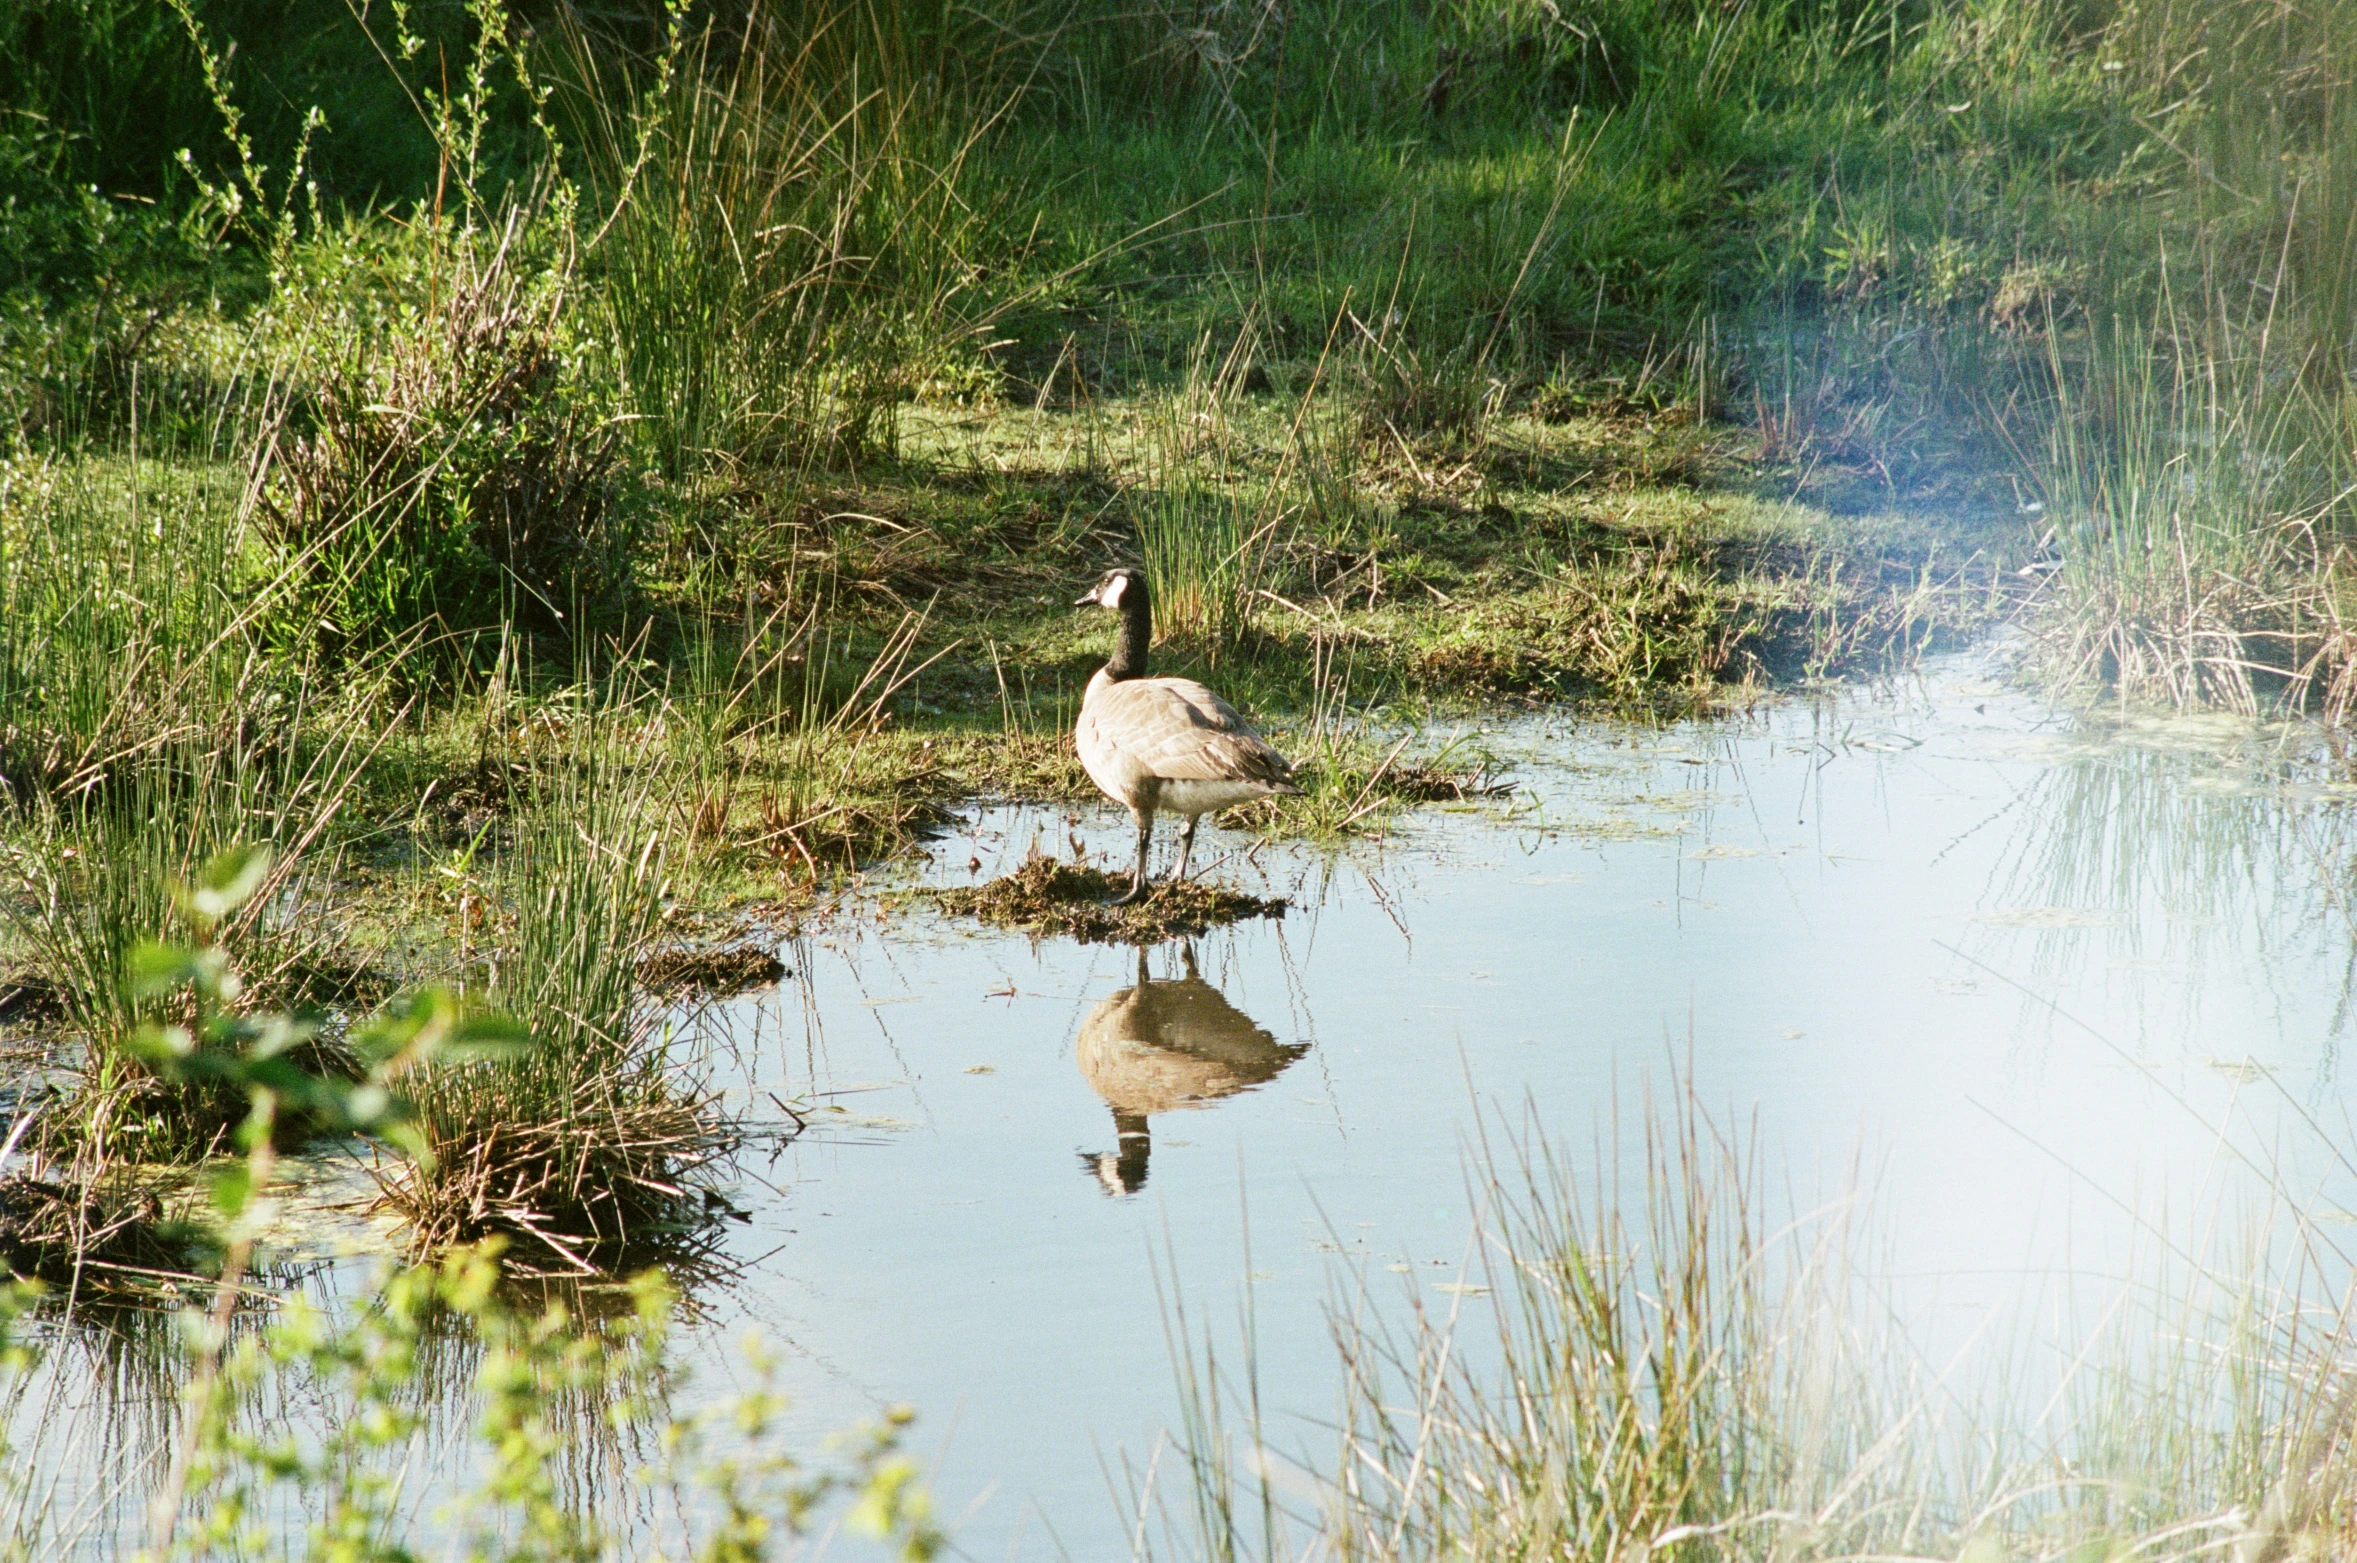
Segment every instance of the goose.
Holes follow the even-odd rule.
[[[1088,683],[1076,725],[1077,749],[1085,771],[1105,795],[1128,809],[1137,825],[1137,861],[1130,888],[1110,904],[1123,905],[1139,899],[1147,885],[1150,838],[1157,810],[1185,816],[1172,882],[1183,881],[1200,815],[1264,797],[1300,794],[1290,762],[1258,735],[1229,704],[1196,680],[1146,676],[1152,625],[1147,580],[1138,568],[1118,567],[1107,570],[1075,606],[1096,605],[1121,616],[1113,655]]]
[[[1310,1049],[1307,1043],[1283,1044],[1241,1012],[1199,975],[1192,945],[1182,946],[1184,978],[1152,980],[1144,946],[1137,949],[1137,983],[1101,1001],[1081,1023],[1074,1051],[1082,1077],[1112,1111],[1119,1150],[1113,1153],[1082,1153],[1081,1164],[1114,1196],[1137,1192],[1146,1181],[1151,1146],[1149,1120],[1153,1114],[1202,1108],[1272,1080]]]

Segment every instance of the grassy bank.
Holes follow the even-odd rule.
[[[1433,790],[1435,757],[1399,740],[1450,705],[1564,697],[1676,713],[1772,684],[1889,668],[2013,615],[2056,682],[2124,697],[2343,711],[2352,685],[2342,541],[2350,501],[2354,27],[2342,6],[1938,0],[1148,7],[860,4],[550,14],[493,5],[153,8],[80,0],[7,20],[0,311],[0,840],[6,844],[6,1012],[80,1039],[39,1112],[44,1155],[187,1160],[220,1145],[224,1116],[172,1100],[114,1045],[156,1015],[122,981],[125,951],[180,928],[170,886],[233,842],[268,841],[273,881],[221,934],[258,1004],[316,1006],[341,1025],[420,979],[497,1001],[566,1045],[555,1075],[455,1087],[434,1118],[456,1168],[526,1101],[556,1124],[584,1089],[685,1149],[706,1143],[690,1055],[655,1044],[640,958],[721,941],[748,915],[786,915],[974,795],[1086,796],[1064,738],[1104,631],[1064,605],[1110,559],[1154,572],[1167,669],[1209,674],[1307,763],[1309,797],[1241,823],[1266,831],[1360,831]],[[539,1145],[502,1188],[547,1189],[595,1147]],[[566,1244],[650,1217],[577,1211]],[[550,908],[609,930],[597,952],[568,943]],[[628,816],[583,823],[580,803],[633,797]]]
[[[197,1271],[230,1277],[203,1360],[248,1405],[291,1363],[347,1432],[289,1454],[198,1414],[181,1431],[192,1514],[336,1512],[390,1547],[389,1491],[432,1315],[488,1346],[496,1547],[597,1554],[557,1494],[561,1412],[660,1388],[636,1342],[495,1310],[479,1263],[398,1281],[351,1331],[303,1318],[230,1350],[251,1228],[220,1258],[188,1218],[244,1200],[219,1160],[244,1135],[249,1168],[358,1118],[264,1114],[146,1045],[209,1016],[350,1103],[397,1086],[414,1133],[380,1191],[420,1246],[578,1278],[711,1255],[728,1151],[764,1127],[708,1090],[690,973],[763,973],[742,932],[796,919],[972,797],[1088,798],[1066,735],[1107,631],[1067,605],[1109,561],[1143,561],[1163,609],[1160,665],[1210,676],[1305,765],[1306,796],[1229,825],[1329,837],[1369,829],[1481,764],[1424,738],[1439,714],[1533,700],[1673,716],[1824,677],[1884,673],[2005,619],[2024,627],[2032,674],[2075,697],[2347,715],[2357,680],[2347,549],[2357,462],[2357,12],[2337,0],[1148,0],[844,0],[700,7],[64,1],[0,17],[0,1022],[17,1046],[0,1102],[0,1214],[11,1268],[152,1304]],[[1357,1337],[1341,1480],[1309,1521],[1341,1553],[1392,1556],[2323,1554],[2346,1543],[2345,1324],[2245,1288],[2152,1314],[2187,1345],[2105,1377],[2063,1432],[1957,1418],[1918,1443],[1920,1387],[1883,1378],[1835,1276],[1775,1257],[1750,1176],[1690,1135],[1666,1142],[1647,1227],[1583,1203],[1538,1152],[1495,1195],[1514,1215],[1495,1379],[1452,1372],[1443,1336]],[[717,1555],[752,1556],[828,1491],[860,1492],[911,1556],[935,1546],[885,1440],[830,1482],[721,1462]],[[539,1044],[387,1075],[380,1043],[485,1007],[509,1013]],[[1258,1504],[1207,1444],[1196,1551],[1254,1552]],[[143,981],[136,953],[162,943],[203,957],[186,982]],[[207,902],[207,863],[257,864],[234,905]]]

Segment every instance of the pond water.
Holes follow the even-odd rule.
[[[976,808],[891,888],[786,945],[787,983],[731,1002],[716,1076],[736,1103],[820,1102],[812,1130],[749,1167],[733,1280],[700,1296],[689,1351],[719,1389],[747,1327],[782,1349],[795,1436],[813,1439],[899,1402],[915,1405],[938,1500],[974,1557],[1118,1557],[1129,1547],[1116,1472],[1148,1464],[1179,1410],[1165,1317],[1174,1296],[1229,1335],[1248,1280],[1273,1441],[1321,1453],[1337,1380],[1324,1311],[1340,1269],[1442,1311],[1466,1298],[1478,1269],[1466,1153],[1485,1122],[1535,1123],[1579,1166],[1646,1095],[1684,1088],[1721,1123],[1748,1125],[1775,1176],[1803,1192],[1863,1193],[1891,1236],[1881,1255],[1926,1343],[1960,1338],[2059,1275],[2117,1276],[2154,1212],[2212,1194],[2258,1159],[2322,1219],[2357,1205],[2338,1147],[2351,1139],[2340,1051],[2351,1028],[2350,773],[2313,731],[2220,719],[2106,720],[2057,714],[1965,656],[1894,687],[1767,702],[1748,715],[1645,729],[1533,715],[1471,734],[1520,785],[1510,800],[1416,811],[1337,854],[1206,831],[1201,871],[1295,903],[1289,915],[1146,951],[1039,941],[943,920],[906,889],[996,876],[1036,849],[1125,863],[1126,826],[1107,809]]]

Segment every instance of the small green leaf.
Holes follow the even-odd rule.
[[[374,1131],[377,1137],[389,1146],[430,1170],[434,1162],[423,1132],[414,1121],[405,1116],[379,1125]]]
[[[350,1088],[342,1094],[341,1115],[348,1126],[359,1131],[374,1130],[391,1118],[397,1109],[394,1099],[382,1086],[363,1085]]]
[[[194,1038],[185,1028],[178,1026],[161,1027],[151,1024],[142,1027],[125,1040],[127,1048],[137,1058],[153,1067],[168,1068],[186,1059],[194,1049]]]
[[[495,1012],[462,1013],[459,999],[444,989],[425,989],[399,996],[352,1035],[353,1043],[380,1073],[388,1077],[409,1066],[428,1062],[459,1063],[512,1059],[527,1053],[536,1045],[528,1029],[511,1017]]]
[[[255,1059],[273,1058],[310,1039],[316,1034],[317,1027],[310,1023],[281,1015],[266,1017],[248,1048],[248,1057]]]
[[[316,1078],[283,1058],[262,1058],[234,1061],[234,1076],[249,1088],[267,1089],[283,1097],[298,1099],[306,1098],[318,1083]]]
[[[129,952],[124,963],[125,979],[134,997],[142,999],[158,997],[197,979],[202,972],[198,952],[181,946],[142,941]]]
[[[196,882],[184,895],[187,909],[197,916],[215,921],[237,910],[257,891],[268,871],[272,855],[267,844],[248,844],[230,848],[212,858],[198,875]]]
[[[210,1195],[213,1205],[224,1219],[233,1220],[246,1208],[252,1192],[252,1179],[250,1170],[244,1162],[227,1164],[216,1170],[211,1179]]]
[[[374,1063],[382,1064],[399,1056],[428,1031],[447,1023],[456,1003],[443,989],[427,989],[397,995],[350,1036],[354,1046]]]
[[[479,1012],[459,1021],[436,1051],[436,1056],[444,1061],[459,1062],[510,1060],[528,1056],[538,1044],[529,1029],[514,1017],[498,1012]]]

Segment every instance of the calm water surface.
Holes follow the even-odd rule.
[[[1238,887],[1293,897],[1291,915],[1141,952],[978,931],[890,891],[788,946],[789,982],[730,1004],[717,1078],[740,1105],[819,1101],[816,1127],[752,1171],[731,1241],[742,1275],[702,1295],[690,1350],[715,1389],[749,1326],[783,1349],[799,1437],[815,1438],[898,1402],[916,1405],[939,1499],[976,1557],[1118,1557],[1128,1544],[1107,1472],[1149,1461],[1178,1407],[1163,1315],[1172,1296],[1226,1327],[1249,1279],[1276,1441],[1319,1451],[1336,1381],[1322,1308],[1341,1271],[1447,1308],[1477,1269],[1465,1155],[1483,1120],[1537,1123],[1578,1166],[1593,1163],[1613,1121],[1681,1079],[1720,1121],[1751,1123],[1766,1162],[1803,1195],[1861,1192],[1891,1234],[1886,1260],[1926,1344],[1963,1337],[2058,1275],[2116,1275],[2149,1215],[2218,1193],[2258,1157],[2320,1218],[2357,1204],[2334,1150],[2352,1139],[2339,1055],[2351,1026],[2348,774],[2309,732],[2214,719],[2129,723],[2058,716],[1965,658],[1896,689],[1770,704],[1749,717],[1644,730],[1534,716],[1476,735],[1521,786],[1503,803],[1419,811],[1337,856],[1208,831],[1197,861]],[[897,889],[998,875],[1037,849],[1124,861],[1126,826],[1107,810],[977,809]]]

